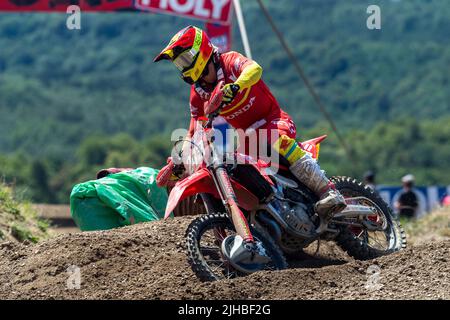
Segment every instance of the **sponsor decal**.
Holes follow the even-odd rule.
[[[67,8],[72,5],[77,5],[81,11],[103,11],[130,10],[147,11],[175,15],[202,20],[213,23],[227,24],[231,21],[232,5],[232,0],[0,0],[0,11],[13,11],[17,12],[24,11],[56,11],[65,12]]]
[[[231,18],[232,4],[232,0],[135,0],[135,8],[141,10],[176,15],[203,20],[214,23],[228,24]]]
[[[244,106],[230,115],[229,116],[225,116],[225,119],[230,120],[231,120],[244,113],[248,111],[253,105],[256,99],[256,97],[252,97],[251,99],[250,97],[249,103]]]

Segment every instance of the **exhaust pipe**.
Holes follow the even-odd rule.
[[[372,215],[377,214],[377,212],[376,208],[362,205],[347,205],[347,207],[342,211],[338,213],[334,214],[333,219],[340,218],[354,218],[362,216],[368,216]]]

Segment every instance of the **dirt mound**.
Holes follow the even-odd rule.
[[[409,298],[450,299],[450,241],[430,243],[408,249],[399,253],[365,262],[354,261],[333,245],[322,246],[319,259],[305,254],[302,261],[292,265],[296,268],[275,272],[260,272],[244,278],[206,283],[199,282],[187,264],[184,249],[184,232],[192,217],[182,217],[171,220],[142,224],[115,230],[62,235],[36,245],[26,245],[8,242],[0,245],[0,299],[70,298],[83,299],[140,299],[203,299],[207,298],[220,299],[346,299],[369,298]],[[68,271],[70,265],[79,266],[81,273],[81,289],[67,289]],[[370,281],[368,272],[372,268],[380,268],[379,281],[374,282],[376,289],[365,288]]]

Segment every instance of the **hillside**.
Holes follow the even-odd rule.
[[[48,225],[46,221],[38,217],[37,213],[29,204],[20,202],[14,199],[12,190],[8,187],[0,183],[0,243],[7,241],[33,243],[46,238],[49,236],[47,229]]]
[[[66,14],[0,14],[0,176],[36,202],[67,203],[71,187],[78,182],[92,179],[99,168],[112,166],[125,167],[149,166],[156,167],[163,165],[170,149],[170,131],[188,124],[188,88],[178,77],[176,69],[168,63],[152,64],[152,58],[180,28],[190,23],[200,23],[171,16],[137,13],[103,14],[83,14],[81,31],[70,31],[65,27]],[[301,82],[260,11],[255,1],[242,1],[254,57],[264,68],[263,76],[284,108],[294,116],[300,140],[323,134],[331,135],[322,148],[321,164],[330,174],[360,176],[369,168],[378,171],[379,184],[397,184],[403,174],[414,172],[420,184],[448,184],[450,180],[448,169],[449,149],[441,147],[450,144],[450,100],[449,81],[450,49],[448,45],[450,25],[450,2],[446,0],[371,1],[306,0],[292,1],[267,1],[270,11],[345,137],[352,145],[355,164],[349,160]],[[382,30],[374,31],[366,29],[366,9],[369,4],[380,4],[382,12]],[[238,31],[235,25],[234,36],[235,50],[243,51]]]
[[[83,14],[82,31],[71,31],[65,28],[66,14],[0,14],[0,153],[22,150],[35,156],[55,155],[73,159],[73,151],[86,136],[96,133],[112,134],[126,131],[138,140],[160,132],[168,134],[175,128],[187,125],[187,98],[190,90],[179,79],[175,68],[167,63],[152,64],[152,58],[178,29],[190,23],[200,23],[169,16],[133,13],[114,14]],[[436,118],[450,111],[449,93],[448,89],[450,53],[448,42],[450,4],[447,0],[377,1],[364,1],[354,2],[330,0],[313,1],[312,0],[271,2],[269,9],[342,130],[350,128],[367,128],[380,121],[391,121],[399,117]],[[264,77],[285,109],[289,110],[302,127],[310,127],[322,118],[313,105],[312,101],[258,8],[256,2],[244,1],[243,5],[255,59],[265,68]],[[371,31],[366,28],[366,10],[368,2],[381,4],[383,21],[382,31]],[[236,28],[234,35],[237,50],[241,50],[241,42]]]

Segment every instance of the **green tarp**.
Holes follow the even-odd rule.
[[[77,225],[82,231],[110,229],[142,222],[157,220],[163,218],[168,197],[165,188],[157,188],[156,181],[158,170],[146,167],[141,167],[136,169],[108,175],[107,177],[78,184],[73,187],[70,197],[70,207],[72,217]]]

